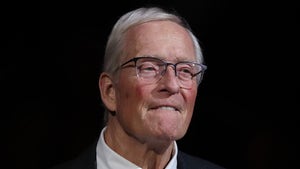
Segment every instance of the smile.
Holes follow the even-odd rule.
[[[178,109],[174,107],[170,106],[161,106],[153,108],[154,109],[166,110],[177,111],[178,111]]]
[[[171,110],[177,110],[173,107],[162,106],[164,107],[159,107],[158,109]]]

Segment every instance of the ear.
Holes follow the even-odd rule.
[[[115,111],[116,109],[116,98],[115,89],[113,84],[112,77],[108,74],[104,72],[105,73],[101,73],[99,80],[99,86],[101,97],[101,98],[107,109],[111,111]]]

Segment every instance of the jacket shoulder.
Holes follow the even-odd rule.
[[[217,164],[213,163],[210,161],[203,159],[199,157],[193,156],[179,150],[177,159],[178,161],[178,169],[225,169],[225,168]]]
[[[96,151],[95,144],[93,144],[84,151],[78,156],[75,158],[71,160],[67,161],[64,162],[54,166],[51,168],[49,169],[96,169]]]

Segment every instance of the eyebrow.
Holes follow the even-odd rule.
[[[182,62],[193,62],[197,63],[197,61],[195,60],[190,61],[192,60],[186,60],[186,57],[185,60],[180,60],[182,59],[178,57],[174,57],[175,59],[175,61],[167,60],[163,57],[160,55],[151,55],[145,54],[147,55],[141,55],[144,57],[150,57],[157,58],[165,62],[175,63]]]

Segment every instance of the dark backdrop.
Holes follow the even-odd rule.
[[[99,136],[103,109],[97,84],[101,62],[108,34],[116,20],[124,13],[143,4],[153,4],[176,9],[178,13],[186,18],[200,41],[208,68],[203,81],[199,88],[199,94],[191,127],[185,138],[177,142],[183,151],[202,157],[231,169],[271,169],[284,168],[295,169],[298,158],[298,118],[295,114],[299,113],[297,83],[299,76],[298,64],[295,60],[299,57],[299,8],[294,4],[284,1],[241,1],[219,0],[181,1],[177,0],[155,1],[96,1],[92,0],[80,1],[31,1],[10,1],[1,3],[1,77],[1,105],[2,145],[3,162],[13,169],[44,169],[76,156]]]

